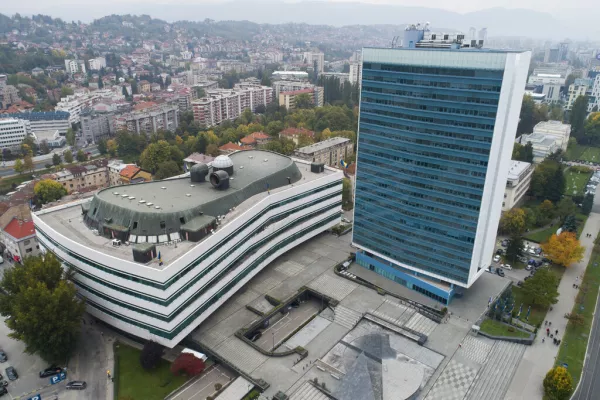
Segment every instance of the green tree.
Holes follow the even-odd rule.
[[[266,129],[266,133],[270,135],[271,136],[277,136],[284,128],[284,124],[280,121],[272,121],[267,124]]]
[[[30,154],[28,154],[24,156],[23,161],[23,167],[25,171],[27,171],[32,172],[34,169],[34,165],[32,157]]]
[[[17,159],[15,160],[14,169],[17,174],[21,174],[24,172],[25,168],[22,160],[21,159]]]
[[[539,199],[547,199],[553,202],[558,202],[564,193],[565,189],[565,180],[561,164],[553,158],[548,158],[538,165],[533,174],[530,189],[532,195]]]
[[[68,128],[67,130],[66,137],[66,141],[69,146],[74,146],[75,144],[75,133],[73,129],[72,128]]]
[[[300,109],[305,109],[314,107],[314,102],[309,93],[302,93],[295,96],[295,108]]]
[[[600,142],[600,112],[595,112],[590,115],[586,121],[584,127],[584,132],[590,143],[597,144]]]
[[[579,143],[582,143],[585,138],[585,132],[584,128],[587,112],[588,104],[589,100],[587,96],[579,96],[575,101],[570,112],[569,117],[569,121],[571,125],[571,130],[572,136],[576,138]]]
[[[577,230],[577,221],[575,216],[573,215],[569,215],[565,217],[562,227],[564,232],[576,232]]]
[[[564,119],[564,111],[561,105],[553,105],[550,109],[549,116],[549,120],[561,121],[561,123]]]
[[[74,94],[73,90],[69,87],[65,86],[62,86],[61,89],[61,98],[67,97],[68,95],[72,95]]]
[[[343,178],[342,197],[342,204],[345,210],[346,209],[351,209],[352,207],[353,202],[352,197],[352,185],[350,179],[346,178]]]
[[[567,216],[577,214],[577,206],[570,197],[564,197],[556,204],[555,213],[556,216],[564,220]]]
[[[522,289],[529,302],[533,305],[537,305],[543,307],[548,307],[557,302],[558,294],[557,288],[559,282],[557,277],[546,268],[541,268],[534,275],[523,283]]]
[[[518,234],[514,234],[509,238],[506,250],[506,256],[505,254],[506,259],[512,263],[516,263],[519,259],[519,258],[523,256],[523,238]]]
[[[205,135],[203,134],[199,134],[194,148],[195,151],[200,153],[205,155],[208,144],[209,144],[207,139]]]
[[[39,149],[43,154],[48,154],[50,153],[50,149],[46,140],[43,140],[40,142]]]
[[[66,189],[60,183],[55,181],[51,179],[45,179],[36,183],[34,187],[34,192],[36,196],[42,204],[53,202],[59,199],[63,196],[67,194]]]
[[[28,136],[23,140],[22,145],[22,150],[24,155],[29,153],[33,154],[33,153],[37,152],[38,148],[37,144],[32,136]]]
[[[591,212],[593,206],[594,200],[594,195],[590,193],[589,193],[587,194],[586,194],[583,200],[581,211],[584,215],[589,215]]]
[[[533,146],[531,142],[527,142],[527,143],[524,147],[523,152],[524,150],[524,157],[523,161],[530,163],[533,163],[534,156],[533,151]]]
[[[500,231],[509,235],[519,235],[523,233],[526,227],[525,218],[525,213],[523,209],[519,208],[513,208],[502,215],[500,222]]]
[[[519,161],[524,161],[524,146],[519,143],[514,143],[512,155],[512,160]]]
[[[175,161],[169,160],[158,164],[158,167],[155,175],[154,175],[156,179],[165,179],[170,177],[175,176],[181,173],[181,171],[178,165]]]
[[[9,337],[24,342],[26,352],[30,354],[38,354],[48,362],[65,362],[74,351],[80,333],[82,317],[85,311],[85,303],[76,296],[76,289],[72,282],[65,279],[61,263],[49,252],[42,256],[26,257],[23,262],[5,270],[0,285],[0,315],[6,318],[5,322],[11,331]]]
[[[529,133],[533,132],[533,128],[538,122],[542,121],[547,120],[547,110],[544,105],[539,107],[535,103],[532,97],[526,94],[523,99],[522,104],[520,115],[520,120],[517,129],[517,134]]]
[[[99,153],[103,155],[107,154],[107,141],[104,139],[103,139],[98,142],[98,146],[97,146]]]
[[[61,162],[61,158],[58,153],[54,153],[52,158],[52,162],[54,166],[58,166]]]
[[[82,149],[78,150],[76,154],[76,158],[78,162],[83,162],[87,160],[87,155]]]
[[[571,396],[573,389],[573,380],[571,375],[565,367],[557,366],[548,371],[543,381],[543,384],[545,396],[548,400],[568,400]]]
[[[206,154],[207,154],[214,157],[218,156],[220,153],[219,149],[216,144],[209,144],[206,149]]]
[[[158,165],[162,163],[171,159],[171,150],[168,141],[160,140],[155,143],[149,144],[147,148],[143,151],[140,157],[140,162],[142,169],[149,171],[153,174],[155,174],[158,168]]]
[[[63,152],[63,157],[65,162],[69,164],[73,162],[73,155],[71,150],[67,150]]]

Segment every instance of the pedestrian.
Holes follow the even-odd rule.
[[[547,333],[548,335],[549,333],[549,328],[546,329]]]
[[[542,343],[546,342],[545,341],[545,338],[542,337]]]
[[[556,336],[558,333],[558,328],[555,332]]]

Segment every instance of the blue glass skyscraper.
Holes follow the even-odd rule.
[[[353,244],[358,247],[357,261],[360,265],[443,303],[448,303],[459,287],[468,288],[490,266],[530,58],[530,53],[484,50],[475,41],[466,45],[462,36],[438,35],[413,27],[406,30],[402,48],[363,48],[362,84],[360,107]]]

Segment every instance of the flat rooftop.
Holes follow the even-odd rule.
[[[530,163],[526,162],[511,160],[511,164],[509,170],[507,179],[510,180],[518,180],[523,172],[525,172],[531,165]]]
[[[89,203],[92,199],[85,199],[66,204],[61,202],[60,207],[46,209],[36,213],[39,218],[59,233],[70,239],[86,246],[94,250],[109,254],[127,261],[133,261],[132,254],[132,245],[112,246],[112,239],[97,235],[84,224],[81,203]],[[176,244],[156,243],[156,249],[161,252],[163,264],[161,267],[158,260],[154,259],[144,265],[161,270],[167,267],[175,260],[202,242],[205,238],[198,242],[191,242],[183,240]],[[260,201],[270,195],[266,190],[242,202],[231,211],[227,212],[218,229],[226,226],[232,221],[243,214]],[[310,171],[310,163],[302,160],[293,160],[303,176],[297,185],[309,183],[326,175],[333,174],[338,172],[326,168],[323,173],[314,173]],[[269,193],[275,193],[286,190],[288,186],[271,189]],[[189,190],[189,178],[186,185],[172,186],[172,188],[184,187]],[[169,181],[157,181],[158,187],[170,183]],[[128,185],[127,188],[141,187],[149,184]],[[116,189],[114,187],[104,190],[110,193]],[[173,196],[177,195],[172,190],[165,191]],[[244,151],[239,153],[244,154],[252,153]]]
[[[307,154],[312,154],[319,151],[326,149],[332,146],[335,146],[341,144],[350,142],[350,139],[342,137],[333,137],[320,142],[315,143],[298,149],[297,148],[296,153]]]

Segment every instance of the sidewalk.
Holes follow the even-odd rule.
[[[541,400],[543,396],[543,388],[542,383],[546,374],[554,365],[559,347],[553,344],[551,339],[542,344],[542,337],[546,337],[544,332],[545,328],[542,324],[541,332],[536,339],[535,343],[527,348],[509,388],[505,400]],[[578,290],[572,287],[578,276],[580,283],[591,256],[593,248],[593,242],[600,229],[600,214],[592,213],[589,217],[580,238],[581,244],[586,247],[583,260],[566,269],[558,289],[559,295],[558,302],[553,306],[553,310],[548,312],[546,319],[552,323],[551,331],[558,329],[558,339],[562,338],[565,331],[568,320],[564,318],[564,314],[571,313]],[[592,234],[591,238],[585,237],[588,233]]]

